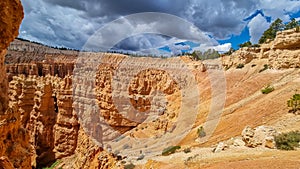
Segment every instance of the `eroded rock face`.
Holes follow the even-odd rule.
[[[119,153],[108,145],[103,145],[101,139],[105,138],[106,143],[123,134],[133,139],[159,137],[174,131],[186,131],[185,125],[176,125],[176,121],[181,110],[182,95],[181,88],[187,88],[195,93],[193,89],[186,87],[195,85],[187,77],[194,79],[193,73],[206,71],[205,65],[200,62],[192,62],[189,57],[164,59],[142,58],[132,58],[124,55],[100,53],[81,53],[83,60],[90,59],[93,65],[82,71],[73,71],[76,66],[80,66],[80,61],[76,60],[79,53],[75,51],[62,51],[23,41],[15,40],[10,46],[6,59],[10,88],[9,96],[11,105],[14,105],[20,114],[22,125],[28,132],[31,148],[31,165],[35,167],[43,167],[59,159],[63,159],[61,166],[68,168],[118,167],[115,157],[111,153]],[[81,122],[78,116],[90,123],[90,128]],[[91,56],[103,59],[98,65]],[[183,122],[193,119],[188,116],[179,117],[186,118]],[[216,64],[212,64],[207,69],[214,68]],[[101,123],[107,123],[106,127],[100,126]],[[147,117],[153,117],[146,122],[144,121]],[[195,105],[188,99],[188,104]],[[187,97],[196,98],[192,94]],[[186,70],[191,70],[189,75]],[[102,121],[98,118],[102,116]],[[135,144],[127,146],[135,146]]]
[[[22,125],[19,112],[17,111],[16,107],[8,107],[8,85],[6,75],[6,71],[4,63],[4,58],[6,53],[6,49],[11,41],[17,36],[20,24],[23,18],[23,9],[21,4],[19,0],[4,0],[0,2],[1,9],[0,14],[0,38],[1,36],[0,45],[0,130],[1,134],[0,139],[0,162],[1,167],[8,168],[31,168],[30,147],[28,142],[29,138],[25,130],[21,127]]]
[[[7,109],[8,105],[7,88],[8,87],[7,83],[6,74],[6,70],[4,64],[4,57],[6,52],[7,51],[3,50],[1,51],[0,52],[0,114],[3,114]]]
[[[32,166],[42,167],[58,159],[63,159],[61,166],[68,168],[116,167],[117,163],[113,155],[104,151],[102,142],[96,141],[99,137],[107,136],[109,140],[117,137],[121,133],[134,139],[147,138],[155,138],[170,133],[177,128],[176,124],[182,99],[180,91],[182,87],[179,83],[190,83],[184,76],[187,72],[182,72],[181,65],[176,65],[181,58],[170,58],[170,60],[158,60],[146,58],[130,58],[126,56],[115,54],[83,53],[87,58],[94,54],[98,59],[101,55],[102,62],[84,70],[80,76],[73,74],[73,69],[77,67],[74,52],[66,53],[51,49],[46,49],[40,46],[36,47],[18,44],[14,46],[7,60],[9,68],[8,73],[10,77],[10,106],[15,108],[21,126],[27,130],[29,139],[32,147],[28,149],[32,154],[27,156],[31,158]],[[246,64],[260,57],[260,50],[245,49],[240,51],[239,60]],[[272,139],[264,138],[264,141],[256,140],[259,136],[251,135],[251,132],[246,132],[245,137],[249,146],[263,145],[271,148]],[[207,65],[198,63],[192,63],[185,57],[188,66],[196,73],[202,73],[207,69],[222,69],[216,64]],[[96,131],[94,136],[79,120],[79,115],[84,115],[80,118],[88,119],[91,127],[95,127],[95,124],[103,122],[107,123],[107,128],[102,128],[101,132]],[[164,68],[173,63],[172,72],[177,75],[183,75],[176,80]],[[144,123],[150,109],[156,110],[156,117]],[[92,112],[97,117],[101,116],[103,121],[91,116]],[[30,57],[35,51],[39,51],[37,56]],[[43,53],[41,49],[48,51],[51,54]],[[81,78],[74,82],[74,76]],[[158,68],[148,68],[155,64]],[[136,109],[140,114],[133,113]],[[104,148],[109,150],[109,144]],[[127,144],[127,147],[132,147],[133,145]],[[14,58],[14,54],[19,55]],[[21,59],[23,54],[25,59]]]
[[[54,126],[54,147],[53,151],[55,152],[55,158],[59,159],[65,157],[69,156],[73,154],[77,146],[79,126],[79,124],[76,113],[73,109],[72,105],[73,101],[72,80],[70,76],[67,77],[62,80],[61,84],[61,88],[58,90],[55,103],[58,106],[54,109],[57,109],[57,117],[56,122]]]
[[[12,163],[11,163],[7,157],[0,157],[0,164],[1,168],[6,169],[14,169],[14,167]]]
[[[244,47],[233,53],[232,55],[224,57],[223,61],[223,65],[226,67],[237,66],[239,64],[246,64],[251,62],[252,60],[260,58],[259,57],[260,53],[260,49],[258,48],[252,48]]]
[[[222,60],[224,66],[228,68],[234,66],[234,67],[240,64],[246,64],[252,61],[256,62],[263,61],[271,68],[277,69],[296,68],[300,68],[300,32],[297,32],[295,28],[294,29],[282,31],[277,33],[276,37],[273,41],[268,44],[262,44],[261,47],[252,48],[242,48],[232,54],[233,55],[223,57]]]
[[[251,127],[247,126],[243,131],[242,134],[243,140],[248,147],[256,147],[260,146],[270,148],[275,148],[275,141],[274,137],[277,135],[277,131],[271,127],[263,126],[259,126],[253,129]]]
[[[295,28],[293,29],[292,29],[284,31],[279,31],[276,35],[276,37],[273,43],[272,48],[275,49],[299,49],[300,39],[300,34],[299,30],[297,33],[296,28]]]
[[[6,48],[10,45],[8,44],[14,40],[14,39],[18,34],[19,27],[23,18],[23,9],[21,4],[19,0],[4,0],[0,2],[0,7],[1,5],[2,9],[0,12],[0,38],[1,36],[0,45],[0,114],[1,114],[6,111],[7,107],[7,84],[5,68],[4,63],[4,59],[6,52]]]
[[[11,41],[12,42],[18,34],[19,27],[23,18],[24,14],[23,13],[23,9],[20,1],[18,0],[4,0],[0,2],[0,6],[2,7],[0,18],[1,22],[0,27],[1,36],[0,45],[0,49],[2,50],[7,48]]]
[[[20,112],[20,121],[22,121],[22,126],[27,130],[30,137],[30,143],[33,147],[32,153],[33,165],[39,167],[47,165],[56,160],[73,154],[76,148],[77,144],[79,125],[76,114],[73,111],[72,104],[73,100],[72,89],[72,82],[71,77],[68,76],[63,79],[58,77],[54,77],[50,75],[43,77],[19,75],[14,77],[10,84],[10,103],[16,107],[18,107],[18,112]],[[36,160],[38,164],[35,164]]]
[[[77,51],[64,50],[60,50],[51,48],[38,44],[31,43],[26,41],[22,41],[17,39],[12,42],[8,48],[8,51],[5,60],[6,65],[7,63],[7,69],[8,77],[9,81],[13,79],[11,78],[20,74],[24,74],[26,76],[32,75],[41,76],[51,75],[52,76],[57,76],[63,78],[68,75],[72,75],[74,67],[75,60],[78,55]]]

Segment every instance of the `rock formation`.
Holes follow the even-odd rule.
[[[18,34],[19,27],[23,18],[23,11],[22,6],[19,0],[14,0],[10,1],[8,0],[4,0],[0,2],[0,7],[1,5],[2,9],[0,13],[0,22],[1,20],[0,29],[1,34],[0,32],[1,37],[0,44],[0,97],[0,114],[1,114],[6,111],[7,107],[7,88],[6,73],[4,63],[4,58],[6,53],[6,49]]]
[[[253,129],[250,127],[248,126],[243,130],[242,134],[243,140],[246,144],[246,146],[251,147],[256,147],[260,146],[270,148],[275,148],[275,139],[274,137],[278,134],[275,129],[271,128],[273,127],[259,126]]]
[[[6,71],[4,63],[4,58],[6,53],[6,49],[11,41],[17,36],[20,24],[23,18],[23,11],[22,6],[19,0],[4,0],[0,2],[1,9],[0,14],[0,34],[1,38],[0,43],[0,130],[1,134],[0,139],[0,159],[1,167],[8,168],[31,168],[30,151],[29,139],[28,135],[22,126],[22,123],[20,117],[20,112],[14,107],[8,107],[8,85],[6,75]]]
[[[103,161],[96,159],[106,159],[111,161],[111,166],[117,165],[114,156],[103,150],[104,145],[109,152],[109,145],[103,144],[103,140],[107,143],[121,134],[131,131],[128,135],[132,138],[143,138],[160,137],[167,133],[184,126],[176,126],[175,123],[178,117],[182,97],[180,92],[181,88],[192,84],[187,77],[192,77],[193,73],[186,75],[184,69],[203,71],[203,63],[191,63],[187,57],[184,62],[179,58],[167,60],[142,58],[138,59],[116,54],[88,53],[79,53],[75,51],[62,51],[23,41],[16,40],[10,45],[6,59],[10,88],[9,96],[11,105],[16,107],[19,113],[22,126],[27,132],[31,146],[30,155],[32,166],[41,167],[48,165],[59,159],[64,158],[67,162],[60,165],[70,168],[79,168],[92,166],[97,164],[107,166]],[[89,58],[93,61],[91,55],[102,59],[102,63],[83,69],[73,71],[76,66],[80,66],[80,61],[74,59],[79,55],[84,55],[83,59]],[[98,119],[100,115],[92,116],[88,113],[97,113],[97,106],[102,120]],[[97,126],[102,123],[108,123],[101,127],[101,132]],[[179,79],[174,79],[174,75],[169,74],[169,71],[177,75]],[[152,69],[144,69],[152,65]],[[89,120],[85,124],[82,119]],[[73,160],[66,160],[73,156]],[[129,68],[127,64],[133,64]],[[135,111],[141,112],[136,115]],[[74,79],[74,72],[77,73]],[[138,65],[142,67],[137,69]],[[151,110],[154,114],[149,113]],[[147,118],[148,122],[144,123]]]
[[[52,162],[56,159],[68,156],[74,153],[77,143],[77,137],[79,128],[79,124],[72,108],[73,99],[72,98],[72,79],[68,76],[63,79],[49,75],[44,77],[30,76],[18,75],[20,76],[14,76],[12,81],[10,83],[10,103],[19,108],[17,112],[20,112],[20,120],[23,126],[21,126],[27,130],[30,137],[30,142],[34,149],[32,153],[33,162],[38,161],[37,166],[44,166]]]
[[[79,53],[76,51],[64,50],[60,50],[29,42],[16,39],[16,40],[12,42],[8,48],[8,51],[5,60],[7,67],[8,79],[11,80],[13,76],[17,76],[19,74],[23,74],[26,76],[30,75],[43,76],[49,75],[53,76],[57,76],[62,78],[68,75],[72,75],[74,67],[75,60]]]
[[[300,68],[300,32],[297,32],[295,28],[290,30],[287,30],[278,32],[274,41],[272,41],[268,44],[262,44],[261,47],[249,47],[251,48],[245,47],[240,49],[232,54],[233,55],[223,57],[223,65],[228,68],[233,66],[237,66],[239,64],[247,64],[251,62],[255,65],[255,62],[264,61],[266,65],[267,65],[271,68],[277,69],[288,68]]]

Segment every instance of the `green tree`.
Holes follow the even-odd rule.
[[[295,18],[293,18],[290,22],[286,24],[285,29],[286,30],[295,28],[300,25],[298,21],[297,22]]]
[[[242,44],[239,44],[239,46],[240,48],[245,47],[251,47],[252,45],[253,44],[249,41],[246,42]]]
[[[291,108],[290,112],[296,113],[299,109],[300,111],[300,94],[294,94],[292,98],[291,99],[287,101],[288,107]]]
[[[235,49],[231,47],[228,52],[224,53],[226,55],[230,55],[235,52]]]
[[[194,60],[203,60],[212,59],[219,58],[220,56],[219,52],[213,49],[208,49],[207,51],[203,52],[199,51],[195,51],[191,54]]]
[[[276,36],[276,34],[279,30],[280,31],[284,30],[285,26],[282,21],[282,20],[278,18],[278,19],[275,20],[270,26],[263,34],[259,41],[259,44],[265,43],[268,39],[270,40],[274,40]]]

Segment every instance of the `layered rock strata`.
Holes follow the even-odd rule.
[[[242,48],[232,54],[232,55],[223,57],[223,65],[228,68],[234,66],[241,64],[247,64],[251,62],[253,63],[262,61],[271,68],[277,69],[290,68],[300,68],[300,33],[296,29],[292,29],[278,32],[276,36],[275,40],[267,44],[262,44],[261,47],[253,47],[247,48],[249,47]]]

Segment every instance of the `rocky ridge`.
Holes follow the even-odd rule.
[[[300,32],[297,32],[296,28],[289,30],[281,31],[277,33],[275,40],[267,44],[262,44],[261,47],[250,47],[252,48],[245,47],[240,49],[229,56],[224,56],[222,60],[224,67],[229,68],[233,66],[237,66],[239,64],[246,64],[250,63],[255,64],[258,62],[263,62],[271,68],[275,69],[298,68],[300,67]]]

